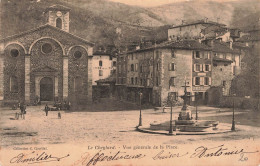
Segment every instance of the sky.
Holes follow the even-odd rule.
[[[110,1],[124,3],[130,5],[140,6],[145,7],[151,7],[167,4],[176,2],[191,1],[195,1],[193,0],[108,0]],[[227,1],[228,0],[211,0],[214,1],[219,1],[219,2],[223,1]],[[230,0],[228,1],[233,1],[234,0]]]

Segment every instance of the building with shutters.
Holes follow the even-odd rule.
[[[45,14],[46,24],[37,28],[29,30],[25,32],[4,38],[0,42],[0,97],[7,103],[21,102],[32,103],[37,99],[41,101],[55,101],[55,100],[87,103],[92,101],[92,52],[93,43],[74,35],[69,32],[69,14],[70,10],[66,7],[58,5],[54,5],[46,9]]]
[[[181,41],[169,41],[147,48],[132,51],[119,55],[117,61],[117,78],[116,82],[118,95],[117,95],[120,99],[124,99],[128,101],[139,102],[139,93],[142,92],[142,104],[151,104],[157,106],[167,105],[168,99],[168,95],[171,94],[175,96],[175,102],[182,102],[182,100],[179,96],[183,95],[184,91],[183,86],[186,80],[188,86],[188,92],[192,95],[201,92],[205,93],[208,88],[210,88],[211,80],[212,55],[211,48],[194,40],[185,40]],[[196,97],[192,97],[190,102],[194,101]],[[199,83],[197,78],[200,78]]]

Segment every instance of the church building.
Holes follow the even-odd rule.
[[[47,24],[34,29],[32,29],[22,33],[13,35],[0,40],[0,98],[4,103],[23,102],[27,103],[27,104],[35,102],[35,100],[46,101],[70,101],[72,100],[81,101],[81,103],[88,103],[92,101],[92,61],[93,43],[74,35],[69,32],[69,17],[70,9],[60,5],[54,5],[46,9],[45,14]]]

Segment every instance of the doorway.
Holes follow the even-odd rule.
[[[45,77],[41,79],[40,84],[40,100],[43,101],[53,101],[53,95],[54,97],[53,91],[54,93],[53,88],[53,79],[49,77]]]

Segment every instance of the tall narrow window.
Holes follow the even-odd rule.
[[[18,91],[18,82],[17,77],[13,76],[11,77],[10,78],[10,91],[13,92],[17,93]]]
[[[100,59],[99,63],[100,68],[103,64],[101,60]]]
[[[224,87],[226,87],[226,81],[222,81],[223,88]]]
[[[175,86],[175,77],[171,77],[169,81],[169,87],[171,87]]]
[[[134,64],[131,64],[131,70],[133,73],[134,69]]]
[[[103,76],[103,70],[99,70],[99,76]]]
[[[195,80],[195,85],[200,85],[200,77],[196,77]]]
[[[207,64],[205,66],[205,71],[210,71],[210,66],[211,65]]]
[[[170,63],[169,66],[169,71],[175,71],[175,64],[174,63]]]
[[[204,80],[204,85],[209,85],[209,77],[205,77]]]
[[[62,29],[62,22],[61,18],[57,18],[56,21],[56,27]]]

